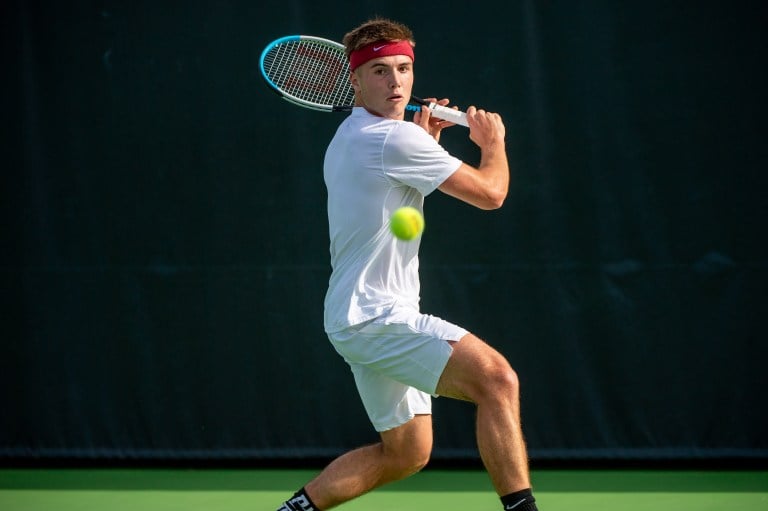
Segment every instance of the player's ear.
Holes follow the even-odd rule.
[[[349,73],[351,74],[349,79],[352,86],[355,91],[355,92],[359,92],[359,81],[357,76],[355,72],[353,71]]]

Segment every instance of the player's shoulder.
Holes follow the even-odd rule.
[[[419,145],[424,144],[431,145],[437,142],[420,126],[410,121],[392,121],[389,138],[393,141],[410,145]]]

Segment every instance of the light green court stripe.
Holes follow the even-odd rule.
[[[0,470],[0,511],[136,511],[174,510],[195,511],[274,510],[280,503],[318,471],[274,470],[34,470]],[[734,509],[741,511],[768,511],[768,472],[623,471],[546,470],[533,472],[535,492],[542,511],[614,510],[699,511]],[[427,470],[415,476],[375,491],[338,509],[348,511],[423,511],[428,508],[446,511],[498,511],[501,507],[485,472]]]

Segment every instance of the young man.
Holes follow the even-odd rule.
[[[505,128],[499,115],[471,107],[467,109],[470,139],[480,148],[481,161],[477,169],[448,154],[438,143],[442,129],[453,124],[432,117],[426,107],[414,115],[414,123],[403,120],[413,84],[414,43],[410,29],[396,22],[374,18],[351,31],[343,38],[350,61],[350,79],[356,95],[356,108],[339,127],[325,154],[324,175],[327,188],[332,272],[325,303],[325,329],[334,348],[350,364],[360,396],[373,425],[380,434],[380,442],[341,455],[283,505],[278,511],[325,511],[384,484],[407,477],[427,465],[432,449],[431,395],[439,395],[474,402],[477,407],[477,439],[480,455],[506,510],[527,511],[537,510],[530,488],[526,449],[521,431],[518,380],[506,359],[482,340],[460,327],[419,311],[418,239],[409,242],[397,240],[388,229],[388,218],[398,207],[411,206],[423,211],[423,198],[436,189],[484,210],[500,208],[508,193],[509,171],[505,148]]]

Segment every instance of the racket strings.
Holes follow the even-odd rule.
[[[268,77],[278,88],[299,99],[323,105],[342,106],[351,106],[354,102],[354,92],[348,80],[348,63],[342,48],[337,48],[312,41],[292,41],[277,45],[264,58],[264,69]]]

